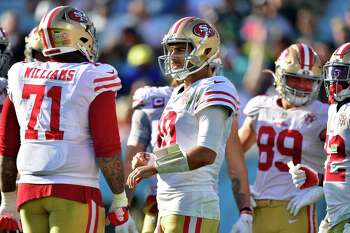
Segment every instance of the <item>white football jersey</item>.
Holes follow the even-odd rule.
[[[133,103],[132,105],[134,109],[140,109],[146,113],[148,119],[151,124],[151,140],[150,144],[152,151],[156,142],[158,125],[158,122],[169,99],[174,88],[168,86],[160,87],[155,87],[145,86],[145,87],[138,89],[135,93],[133,97]]]
[[[344,220],[350,218],[350,142],[350,102],[341,106],[337,112],[337,105],[335,104],[331,105],[328,112],[327,135],[327,139],[325,145],[325,150],[327,154],[327,159],[325,165],[324,183],[323,183],[326,202],[327,204],[327,211],[329,218],[331,227]]]
[[[133,102],[132,106],[134,109],[138,109],[142,111],[146,114],[149,125],[151,125],[150,139],[152,139],[148,143],[148,147],[152,152],[156,142],[158,125],[159,120],[168,101],[171,95],[173,88],[169,86],[159,87],[154,87],[146,86],[136,90],[133,98]],[[157,188],[157,179],[155,175],[150,178],[150,183],[151,185],[150,190],[150,194],[155,196]],[[129,135],[128,140],[133,141],[139,141],[132,139],[133,135]]]
[[[159,122],[157,142],[157,148],[161,148],[173,144],[179,144],[182,150],[186,151],[196,146],[197,144],[198,124],[197,113],[210,106],[223,106],[233,111],[232,114],[226,121],[225,125],[218,125],[222,130],[222,137],[217,139],[222,143],[217,152],[217,156],[214,163],[191,171],[185,172],[162,174],[158,174],[158,189],[157,198],[160,217],[172,214],[176,214],[201,217],[212,219],[220,219],[219,198],[215,189],[217,187],[219,171],[225,155],[225,150],[227,138],[230,132],[232,121],[232,116],[237,114],[239,107],[238,96],[234,86],[227,78],[220,76],[216,76],[195,81],[189,88],[185,89],[183,84],[175,88]]]
[[[20,62],[12,66],[8,73],[8,94],[15,107],[17,117],[20,127],[21,146],[17,158],[17,165],[20,176],[20,183],[67,183],[94,187],[98,187],[98,170],[95,160],[95,155],[89,127],[89,120],[88,116],[90,104],[97,95],[105,91],[116,91],[122,87],[116,71],[112,66],[105,64],[82,63],[36,62]]]
[[[257,143],[259,154],[258,170],[252,192],[257,199],[264,199],[287,200],[291,198],[298,192],[304,192],[295,187],[288,171],[287,162],[293,160],[294,164],[302,163],[308,165],[317,171],[323,174],[323,164],[325,157],[323,150],[323,142],[319,139],[320,132],[326,128],[328,105],[315,100],[310,105],[287,109],[282,108],[277,102],[280,96],[268,96],[262,95],[255,97],[248,102],[244,110],[244,114],[252,118],[257,138]]]

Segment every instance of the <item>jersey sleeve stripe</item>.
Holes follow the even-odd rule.
[[[112,75],[114,76],[106,77],[102,77],[94,79],[93,83],[94,82],[95,83],[107,81],[115,80],[117,77],[116,75]]]
[[[221,91],[209,91],[205,93],[205,95],[209,95],[218,94],[225,95],[231,97],[237,104],[241,104],[240,103],[237,98],[236,98],[231,94],[227,92]]]
[[[121,86],[121,82],[117,82],[115,83],[107,84],[105,85],[97,86],[94,88],[95,92],[96,92],[102,89],[107,89],[115,87],[119,87]]]

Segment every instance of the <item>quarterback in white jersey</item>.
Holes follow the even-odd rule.
[[[246,117],[243,125],[238,132],[245,151],[249,149],[255,142],[258,146],[259,156],[256,179],[251,191],[257,205],[254,210],[253,233],[280,232],[296,233],[301,232],[315,232],[317,227],[314,203],[323,196],[322,188],[312,188],[301,191],[294,186],[288,170],[287,162],[291,161],[295,164],[303,163],[307,164],[320,172],[322,171],[323,143],[325,139],[325,132],[328,106],[314,99],[318,92],[321,81],[321,66],[319,57],[310,47],[304,44],[293,44],[284,50],[276,62],[276,70],[274,74],[276,88],[280,95],[272,96],[257,96],[249,101],[244,110]]]
[[[159,131],[157,141],[157,148],[163,148],[173,144],[179,144],[182,150],[189,151],[195,145],[201,145],[209,147],[217,153],[214,163],[199,168],[195,170],[181,173],[167,174],[158,174],[158,193],[157,197],[160,215],[165,216],[171,214],[177,214],[191,216],[196,216],[211,219],[219,219],[218,198],[216,190],[219,170],[222,164],[224,157],[227,138],[230,131],[231,121],[225,121],[225,125],[215,125],[223,130],[220,136],[220,144],[214,141],[212,146],[204,143],[200,137],[201,135],[197,118],[199,112],[211,106],[224,106],[231,109],[235,115],[238,110],[238,99],[235,88],[225,77],[216,76],[204,79],[194,82],[191,87],[185,90],[183,84],[175,89],[162,115],[159,125]],[[198,203],[198,200],[202,200],[206,205]]]
[[[293,180],[297,187],[317,185],[323,182],[323,185],[327,207],[327,215],[320,225],[319,233],[346,233],[350,232],[350,202],[350,194],[349,190],[350,186],[350,179],[349,175],[350,165],[350,147],[349,143],[350,137],[350,100],[350,43],[345,43],[335,50],[330,59],[324,66],[325,85],[330,105],[328,112],[327,133],[324,149],[327,155],[327,159],[325,163],[325,168],[324,177],[317,175],[317,171],[303,165],[291,169]]]
[[[168,75],[177,80],[182,80],[184,83],[175,88],[159,121],[155,154],[137,154],[136,157],[144,158],[144,166],[137,167],[128,177],[128,186],[133,187],[142,179],[158,173],[158,182],[157,199],[159,211],[158,228],[165,233],[194,232],[218,232],[219,220],[219,199],[216,189],[217,185],[218,173],[224,157],[226,142],[230,132],[233,118],[237,115],[239,104],[236,91],[232,83],[224,77],[213,75],[214,60],[218,57],[220,43],[219,36],[214,27],[202,19],[191,17],[187,17],[179,20],[173,25],[163,39],[164,56],[159,57],[160,64],[164,74]]]
[[[129,135],[126,155],[125,172],[126,177],[130,174],[132,165],[132,159],[135,154],[146,150],[148,145],[150,151],[153,151],[153,145],[156,145],[156,141],[158,129],[158,121],[168,101],[173,90],[173,87],[151,87],[147,86],[136,90],[133,99],[133,105],[134,110],[132,118],[131,130]],[[248,219],[251,213],[247,175],[246,167],[244,163],[244,157],[239,151],[240,145],[238,145],[237,122],[234,120],[231,132],[231,136],[227,143],[226,150],[226,158],[229,170],[229,174],[232,180],[233,192],[239,210],[241,214],[240,220],[235,224],[234,229],[241,233],[242,228],[249,229],[251,223],[245,223],[244,219]],[[153,233],[156,226],[156,219],[158,212],[156,198],[157,180],[155,175],[150,178],[150,193],[146,198],[144,211],[145,215],[142,229],[142,233]],[[173,85],[179,83],[174,80]],[[131,199],[131,193],[129,199]]]
[[[116,91],[122,87],[116,71],[111,65],[94,63],[97,54],[94,27],[92,23],[83,12],[69,6],[59,6],[46,13],[39,26],[40,38],[44,48],[41,52],[51,60],[45,62],[22,62],[14,64],[8,72],[8,96],[5,100],[3,115],[0,127],[0,165],[2,202],[0,208],[0,229],[9,230],[21,230],[25,233],[46,233],[50,232],[67,233],[104,232],[105,222],[105,213],[98,184],[98,168],[102,171],[114,195],[112,204],[108,212],[108,221],[117,228],[127,226],[128,220],[127,200],[124,190],[123,170],[120,155],[121,150],[115,106]],[[17,169],[20,176],[17,194],[16,189]],[[19,210],[22,226],[19,221],[17,210]]]

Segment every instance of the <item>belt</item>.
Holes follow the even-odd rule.
[[[287,206],[289,202],[289,200],[280,200],[264,199],[258,199],[254,200],[256,201],[256,207],[274,207],[283,206]]]

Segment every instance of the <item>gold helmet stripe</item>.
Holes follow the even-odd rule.
[[[192,18],[195,18],[193,17],[186,17],[184,18],[183,18],[177,21],[172,28],[173,29],[171,33],[174,34],[172,33],[176,33],[180,26],[182,24],[186,22]]]
[[[43,19],[42,24],[44,25],[40,26],[43,28],[43,32],[44,44],[48,47],[46,48],[51,48],[55,46],[54,43],[51,33],[47,30],[51,28],[52,20],[56,15],[59,9],[63,8],[65,6],[60,6],[51,10]]]

